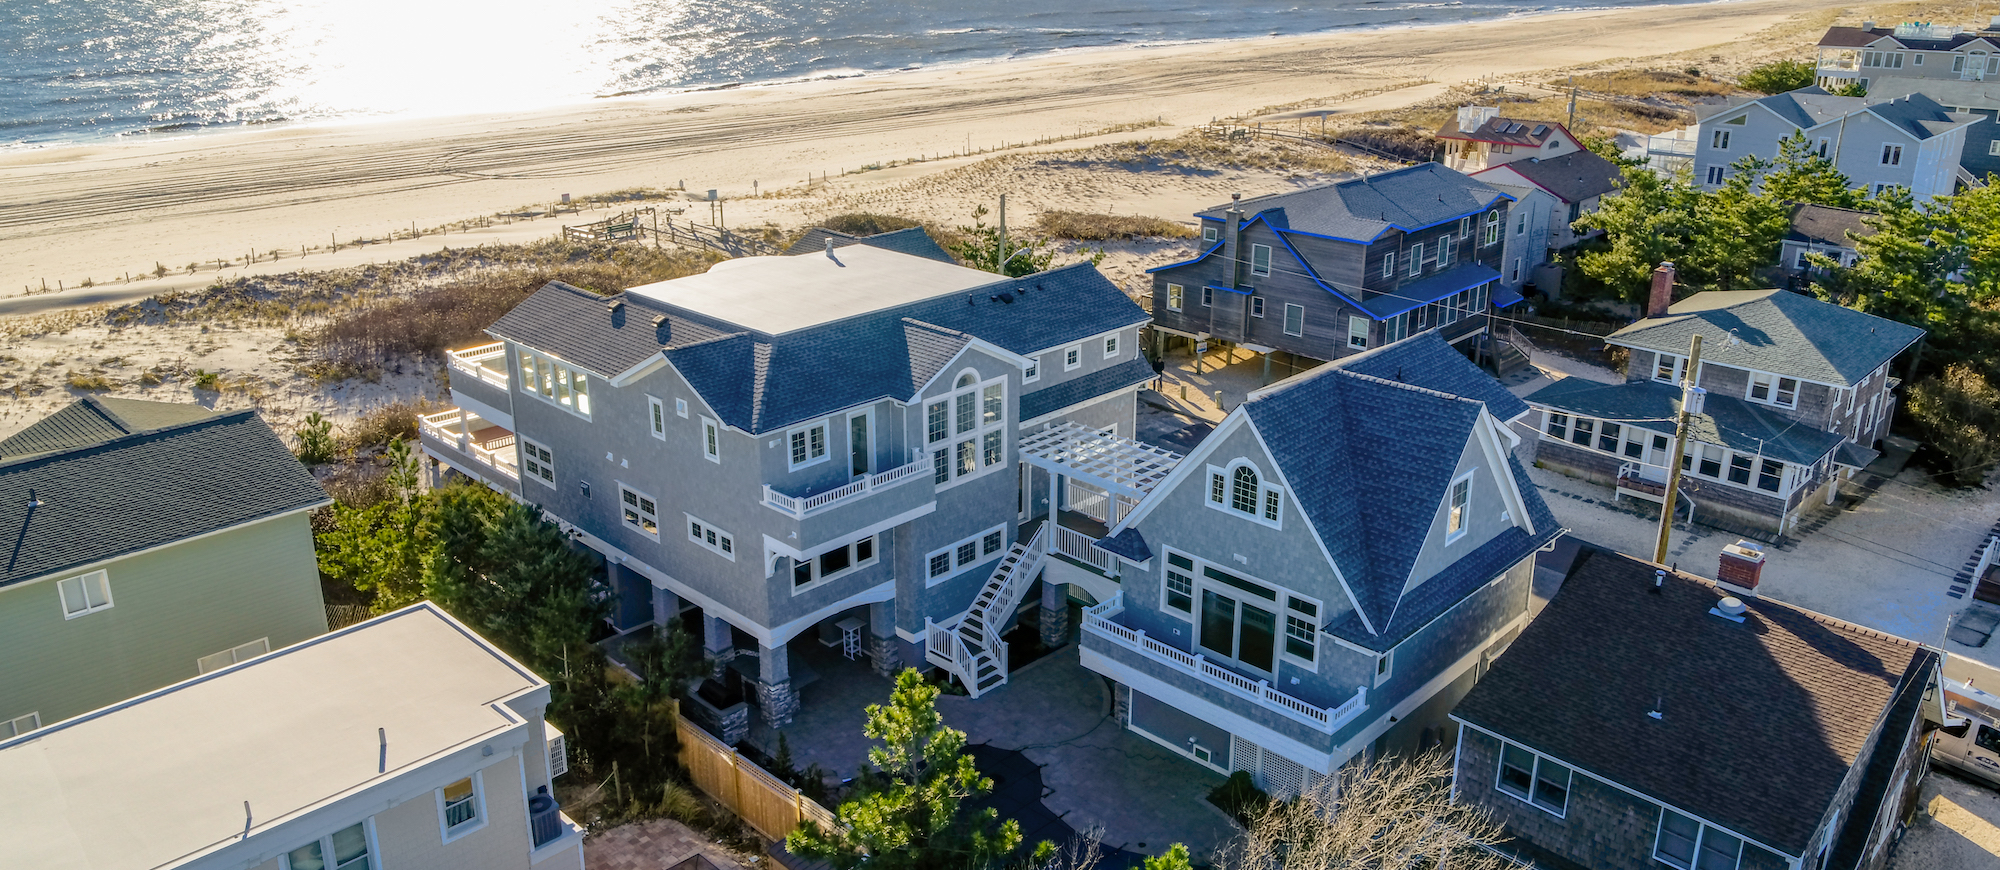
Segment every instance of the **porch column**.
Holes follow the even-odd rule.
[[[868,619],[869,639],[868,652],[873,670],[880,676],[893,679],[902,666],[895,626],[895,600],[870,603]]]
[[[653,622],[662,628],[670,631],[678,629],[678,617],[681,607],[681,600],[677,594],[654,585],[652,592]]]
[[[1047,647],[1057,647],[1067,643],[1069,638],[1068,607],[1066,585],[1043,580],[1041,584],[1042,588],[1039,617],[1041,642]]]
[[[733,644],[732,628],[728,622],[720,618],[704,612],[703,617],[704,638],[703,647],[704,655],[712,661],[711,678],[719,678],[736,653]]]
[[[790,724],[798,706],[797,694],[790,681],[788,651],[784,643],[773,649],[760,644],[758,648],[759,660],[759,673],[756,688],[763,719],[772,728],[782,728]]]
[[[1271,355],[1272,351],[1267,351],[1262,354],[1263,360],[1263,370],[1262,374],[1261,385],[1268,386],[1271,382]]]

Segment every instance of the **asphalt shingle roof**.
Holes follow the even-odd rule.
[[[1877,230],[1864,224],[1864,219],[1877,216],[1874,212],[1837,208],[1811,204],[1800,203],[1792,205],[1789,218],[1790,227],[1785,239],[1820,245],[1832,245],[1851,248],[1855,242],[1848,235],[1864,238],[1874,235]]]
[[[1672,305],[1665,317],[1643,319],[1608,336],[1606,343],[1685,356],[1694,333],[1703,335],[1703,362],[1777,374],[1820,383],[1847,386],[1858,382],[1923,337],[1923,330],[1796,293],[1781,290],[1713,291],[1696,294]]]
[[[70,449],[0,462],[0,528],[6,529],[5,561],[0,563],[0,587],[83,566],[271,516],[328,503],[324,490],[253,410],[206,415],[193,421],[125,434]],[[154,410],[151,421],[173,416],[172,412]],[[31,495],[43,504],[31,508]]]
[[[976,337],[1017,354],[1032,354],[1148,321],[1147,314],[1086,262],[1017,279],[1001,279],[971,295],[950,294],[775,336],[746,331],[634,293],[605,297],[556,282],[546,285],[494,324],[489,333],[554,355],[606,377],[620,375],[662,352],[727,424],[752,432],[769,431],[879,398],[908,398]],[[624,302],[617,310],[606,310],[613,299]]]
[[[1494,187],[1436,163],[1427,163],[1303,190],[1243,200],[1240,204],[1247,221],[1261,217],[1277,229],[1360,242],[1372,241],[1391,229],[1411,231],[1476,213],[1510,197]],[[1198,217],[1227,221],[1227,205],[1199,212]]]
[[[2000,48],[2000,42],[1995,42],[1988,33],[1976,31],[1962,31],[1944,39],[1937,39],[1906,37],[1895,37],[1893,28],[1880,28],[1866,29],[1854,27],[1836,26],[1830,27],[1818,44],[1822,46],[1857,48],[1871,45],[1885,38],[1907,48],[1931,51],[1948,51],[1965,47],[1972,42],[1985,39],[1994,47]]]
[[[1706,110],[1699,118],[1705,124],[1722,115],[1755,103],[1767,108],[1795,126],[1806,129],[1864,110],[1870,111],[1920,141],[1959,127],[1978,122],[1981,116],[1953,112],[1932,98],[1921,93],[1913,93],[1887,98],[1833,96],[1821,88],[1815,86],[1753,99],[1733,98],[1720,108]]]
[[[1900,683],[1924,677],[1919,645],[1766,599],[1749,597],[1745,621],[1739,624],[1709,613],[1725,594],[1704,578],[1672,571],[1660,591],[1653,591],[1655,565],[1630,557],[1597,549],[1582,556],[1556,596],[1454,710],[1457,717],[1549,757],[1800,856]]]
[[[1437,509],[1485,404],[1477,399],[1450,394],[1416,382],[1399,382],[1331,364],[1259,395],[1241,406],[1284,475],[1298,509],[1311,522],[1356,599],[1355,603],[1376,638],[1388,638],[1401,598]],[[1441,355],[1460,356],[1440,341],[1416,343],[1404,351],[1403,364],[1411,375],[1444,371],[1456,383],[1455,370]],[[1504,568],[1509,554],[1516,563],[1557,532],[1552,518],[1538,523],[1536,541],[1523,533],[1495,546],[1490,562]],[[1548,514],[1537,489],[1518,467],[1511,470],[1533,517]],[[1358,467],[1394,473],[1356,474]],[[1442,578],[1434,578],[1417,588],[1424,591]],[[1483,570],[1486,560],[1464,570]],[[1438,357],[1425,363],[1418,356]]]
[[[830,240],[835,249],[855,244],[861,244],[956,265],[956,260],[932,239],[923,227],[918,226],[866,236],[858,236],[821,227],[811,228],[785,251],[786,255],[794,256],[812,253],[824,253]]]
[[[215,417],[218,412],[200,405],[88,396],[61,409],[0,442],[0,458],[15,458],[99,443],[127,434]]]
[[[1020,400],[1020,417],[1022,421],[1031,420],[1124,388],[1150,381],[1156,376],[1149,362],[1141,356],[1136,355],[1125,362],[1045,388],[1025,393]]]
[[[1502,421],[1511,421],[1531,411],[1528,404],[1508,390],[1490,375],[1453,348],[1435,331],[1427,331],[1406,339],[1343,358],[1329,365],[1366,375],[1409,384],[1486,403],[1489,412]]]
[[[1691,417],[1689,435],[1692,441],[1720,445],[1739,452],[1762,455],[1799,465],[1812,464],[1840,448],[1847,440],[1836,434],[1801,424],[1746,400],[1710,392],[1705,399],[1704,413]],[[1615,421],[1634,421],[1622,424],[1670,435],[1676,430],[1672,420],[1680,408],[1680,389],[1672,385],[1648,381],[1611,385],[1570,376],[1529,395],[1529,403],[1558,411]],[[1857,449],[1859,455],[1874,453]]]
[[[1151,549],[1137,528],[1126,528],[1112,536],[1094,541],[1092,546],[1135,562],[1144,562],[1151,559],[1153,554]]]
[[[1501,276],[1497,270],[1474,262],[1463,264],[1418,280],[1400,285],[1394,293],[1381,295],[1364,302],[1360,305],[1377,319],[1382,320],[1459,293],[1486,283],[1499,280]]]
[[[1472,131],[1463,131],[1456,118],[1448,119],[1436,134],[1437,138],[1475,141],[1511,145],[1523,145],[1539,148],[1557,131],[1568,132],[1562,125],[1549,122],[1520,120],[1495,116],[1487,119]]]
[[[1508,168],[1567,203],[1577,203],[1612,192],[1617,188],[1622,177],[1617,165],[1587,149],[1549,158],[1536,157],[1504,164],[1481,172],[1474,177]]]

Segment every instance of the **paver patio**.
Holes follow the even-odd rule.
[[[622,825],[589,835],[584,844],[584,865],[592,870],[666,870],[696,855],[704,857],[723,870],[748,870],[745,866],[701,834],[681,823],[670,819],[656,819]]]

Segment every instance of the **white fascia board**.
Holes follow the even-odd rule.
[[[1290,483],[1281,464],[1265,442],[1256,426],[1248,421],[1245,414],[1245,419],[1253,436],[1271,464],[1280,484],[1291,496],[1288,500],[1299,513],[1313,540],[1332,571],[1343,592],[1348,598],[1354,612],[1362,618],[1365,627],[1373,634],[1380,633],[1352,590],[1337,562],[1332,556],[1315,524],[1306,514],[1296,497],[1297,491]]]
[[[619,374],[609,379],[612,386],[622,388],[653,373],[661,367],[667,365],[666,352],[663,350],[650,356],[646,360]]]
[[[1039,349],[1026,356],[1037,357],[1082,343],[1087,343],[1122,334],[1126,330],[1137,328],[1142,328],[1150,323],[1150,316],[1097,334]]]
[[[904,405],[915,405],[923,398],[924,394],[941,377],[958,370],[960,361],[969,350],[978,349],[1002,360],[1013,364],[1018,368],[1024,368],[1032,362],[1029,357],[1007,350],[978,337],[968,335],[969,342],[962,348],[928,380],[913,391],[909,399],[901,400]]]
[[[1528,621],[1528,614],[1524,612],[1491,633],[1471,650],[1380,715],[1366,728],[1345,743],[1341,749],[1342,754],[1351,756],[1362,751],[1396,723],[1462,676],[1477,664],[1486,649],[1509,632],[1524,626]]]
[[[812,558],[822,553],[903,524],[934,512],[938,503],[934,500],[823,544],[809,551],[799,549],[769,535],[762,535],[766,553],[773,552],[796,559]]]
[[[1143,499],[1116,525],[1106,532],[1107,539],[1134,526],[1148,515],[1156,504],[1205,464],[1206,459],[1217,451],[1221,442],[1248,420],[1240,404],[1192,451]]]
[[[1086,669],[1101,674],[1203,721],[1251,740],[1267,751],[1273,751],[1320,774],[1327,774],[1349,757],[1344,755],[1336,762],[1334,756],[1325,750],[1312,747],[1257,722],[1108,657],[1086,646],[1080,649],[1081,664]]]

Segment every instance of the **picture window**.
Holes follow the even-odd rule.
[[[591,413],[589,375],[583,370],[541,353],[521,349],[518,359],[522,374],[521,390],[588,419]]]
[[[688,405],[686,399],[677,398],[675,401],[676,411],[676,415],[681,418],[687,418],[689,415]]]
[[[97,570],[85,574],[60,580],[57,585],[64,613],[66,619],[72,619],[111,608],[113,603],[108,587],[108,573],[104,570]]]

